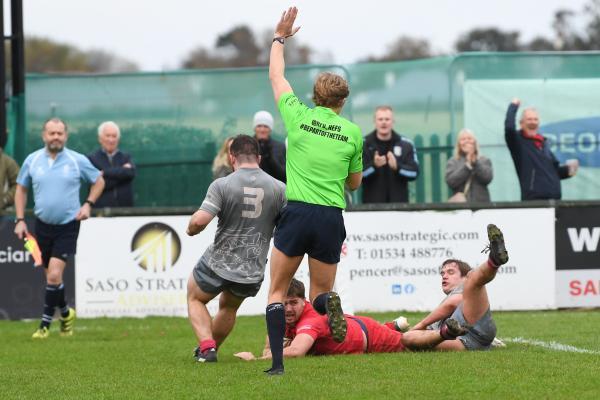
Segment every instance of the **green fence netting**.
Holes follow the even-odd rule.
[[[444,180],[444,169],[457,133],[463,126],[472,129],[480,141],[482,152],[493,161],[495,178],[490,186],[493,201],[511,201],[520,199],[516,175],[503,138],[504,113],[511,98],[515,96],[523,99],[524,104],[538,106],[543,130],[553,139],[555,152],[560,159],[579,158],[582,166],[578,176],[563,183],[563,199],[600,199],[600,183],[595,179],[600,163],[600,53],[476,53],[414,61],[342,65],[315,65],[288,67],[286,75],[300,98],[310,105],[313,80],[319,72],[327,70],[342,74],[350,81],[351,95],[343,114],[358,124],[366,135],[373,129],[373,112],[376,105],[386,104],[393,107],[395,114],[395,129],[415,142],[421,164],[421,177],[410,185],[410,202],[441,202],[448,198],[449,192]],[[121,149],[132,153],[138,168],[138,175],[134,183],[136,206],[194,206],[200,203],[211,180],[211,164],[218,147],[227,136],[239,133],[252,133],[252,117],[257,110],[265,109],[275,116],[274,137],[284,140],[285,131],[273,100],[266,68],[231,69],[104,75],[28,75],[26,82],[26,154],[41,146],[40,134],[42,122],[52,116],[59,116],[69,123],[69,147],[86,154],[98,147],[96,128],[104,120],[114,120],[122,127]],[[12,137],[6,151],[11,153]],[[354,201],[360,201],[360,193],[354,196]]]

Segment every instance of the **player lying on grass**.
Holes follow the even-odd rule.
[[[214,241],[205,252],[189,277],[187,291],[189,319],[199,344],[195,351],[195,359],[200,362],[217,362],[217,349],[233,328],[238,309],[246,297],[256,296],[263,281],[267,255],[276,220],[285,203],[285,185],[267,174],[259,168],[260,157],[258,143],[253,137],[239,134],[231,143],[229,157],[235,173],[216,180],[209,186],[206,196],[199,210],[192,215],[187,230],[188,235],[193,236],[201,232],[216,215],[219,219]],[[213,321],[205,305],[220,293],[218,312]]]
[[[347,326],[347,335],[344,341],[340,343],[335,341],[329,327],[326,316],[317,313],[305,297],[305,289],[303,283],[293,278],[284,301],[286,325],[284,348],[284,357],[302,357],[308,355],[324,355],[378,353],[395,353],[409,350],[403,340],[403,334],[395,322],[387,322],[382,324],[369,317],[345,315]],[[416,346],[429,347],[443,340],[439,330],[427,332],[427,337],[416,342]],[[457,336],[466,332],[455,320],[448,319],[443,325],[446,335],[453,335]],[[241,352],[234,355],[248,361],[257,359],[251,352]],[[266,346],[260,359],[271,359],[271,351],[267,337]],[[424,341],[429,339],[430,343]]]
[[[357,354],[368,353],[399,352],[405,350],[402,340],[402,333],[396,330],[393,323],[382,324],[368,317],[345,315],[347,326],[347,333],[345,339],[340,343],[335,341],[328,324],[327,316],[316,312],[310,302],[306,300],[304,284],[293,278],[284,301],[286,328],[283,353],[284,357],[300,357],[308,355]],[[241,352],[234,355],[245,360],[252,360],[256,358],[251,352]],[[271,359],[271,352],[267,336],[267,343],[261,359]]]
[[[495,225],[487,225],[490,253],[489,260],[472,271],[465,262],[457,260],[447,260],[442,267],[442,287],[450,300],[444,307],[444,302],[414,328],[438,322],[424,330],[412,330],[402,335],[396,323],[381,324],[367,317],[346,316],[348,327],[348,337],[341,344],[333,341],[325,318],[316,312],[305,298],[303,283],[293,279],[285,301],[286,335],[286,345],[283,356],[296,357],[307,355],[345,354],[375,352],[398,352],[406,349],[417,350],[433,349],[442,350],[489,349],[496,332],[495,324],[491,318],[485,285],[495,277],[498,267],[508,261],[502,233]],[[240,358],[247,360],[256,359],[250,351],[235,354]],[[268,342],[261,358],[270,358]],[[459,287],[462,288],[462,295],[458,297]],[[459,265],[464,269],[462,274]]]
[[[447,260],[443,263],[441,271],[442,281],[442,289],[447,296],[434,310],[408,332],[404,334],[403,341],[406,346],[412,348],[453,351],[472,350],[487,350],[491,348],[496,334],[496,327],[491,314],[486,284],[494,279],[499,267],[508,261],[508,255],[501,230],[491,223],[487,228],[489,243],[489,259],[474,270],[465,262],[453,259]],[[461,326],[467,328],[466,334],[456,337],[446,332],[448,325],[442,322],[450,318],[454,320]],[[440,340],[433,340],[441,335]]]

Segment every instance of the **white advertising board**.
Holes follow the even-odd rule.
[[[76,298],[78,315],[82,317],[98,317],[102,316],[119,317],[142,317],[150,315],[171,316],[187,316],[186,286],[191,271],[207,247],[212,243],[216,229],[216,219],[199,235],[190,237],[185,234],[189,216],[167,216],[163,217],[137,217],[93,218],[82,224],[76,259]],[[246,299],[239,310],[238,315],[254,315],[263,314],[266,306],[269,283],[267,266],[265,281],[256,297]],[[346,312],[353,313],[351,296],[346,294],[343,283],[345,276],[340,276],[336,282],[336,288],[344,298],[343,305]],[[308,297],[308,269],[305,257],[295,277],[305,282]],[[208,304],[209,311],[214,315],[218,306],[218,298]]]
[[[443,298],[440,284],[439,267],[446,258],[459,258],[474,266],[488,259],[481,251],[487,242],[486,227],[491,221],[501,227],[505,234],[510,261],[487,287],[493,309],[519,310],[555,308],[554,209],[527,209],[397,212],[357,212],[345,213],[347,236],[335,286],[342,298],[345,311],[391,311],[398,310],[427,311],[433,309]],[[148,315],[187,316],[186,285],[190,272],[208,245],[212,242],[216,228],[215,220],[199,236],[189,237],[185,234],[189,216],[160,217],[141,217],[93,218],[82,224],[76,261],[76,298],[80,317],[121,316],[143,317]],[[269,283],[268,268],[262,288],[256,297],[247,299],[240,308],[239,315],[264,314]],[[296,276],[308,286],[308,270],[305,259]],[[209,312],[216,312],[217,302],[209,303]]]
[[[557,306],[562,308],[581,307],[600,307],[600,269],[586,269],[584,270],[562,270],[556,271],[557,297]]]
[[[191,238],[184,234],[189,218],[181,216],[174,217],[138,217],[92,218],[81,225],[76,262],[76,297],[78,313],[81,317],[112,316],[144,316],[149,315],[182,316],[187,314],[186,295],[187,279],[199,251],[209,244],[215,228],[212,224],[207,229],[207,235]]]
[[[496,223],[504,233],[510,259],[507,265],[503,266],[494,280],[487,287],[492,309],[502,310],[546,309],[555,307],[554,209],[494,209],[475,211],[466,210],[448,211],[345,213],[348,254],[338,274],[346,274],[349,284],[348,290],[356,310],[381,311],[407,310],[412,311],[430,311],[443,299],[439,267],[446,258],[457,258],[475,266],[487,260],[487,255],[481,253],[487,242],[486,228],[488,223]]]

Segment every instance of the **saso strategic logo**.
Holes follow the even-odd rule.
[[[153,222],[143,226],[135,233],[131,243],[131,249],[134,260],[142,269],[155,272],[166,271],[174,266],[178,259],[181,253],[181,242],[176,232],[169,226],[165,224],[157,222]]]

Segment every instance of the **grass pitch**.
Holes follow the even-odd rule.
[[[188,320],[181,318],[111,319],[76,320],[74,337],[62,338],[58,336],[58,322],[53,323],[50,339],[34,342],[30,338],[38,323],[0,321],[0,395],[2,399],[38,398],[55,399],[137,398],[168,399],[198,398],[255,399],[303,399],[431,398],[590,399],[600,398],[600,310],[586,311],[514,312],[495,312],[494,317],[498,326],[498,336],[508,341],[506,348],[486,352],[377,354],[344,356],[312,357],[286,360],[286,374],[281,377],[268,377],[261,372],[271,366],[269,361],[244,362],[234,357],[233,352],[250,351],[260,355],[266,334],[264,317],[240,317],[232,334],[220,350],[218,364],[201,364],[193,362],[192,353],[195,343]],[[367,314],[381,321],[394,319],[398,314]],[[403,313],[414,323],[423,314]]]

